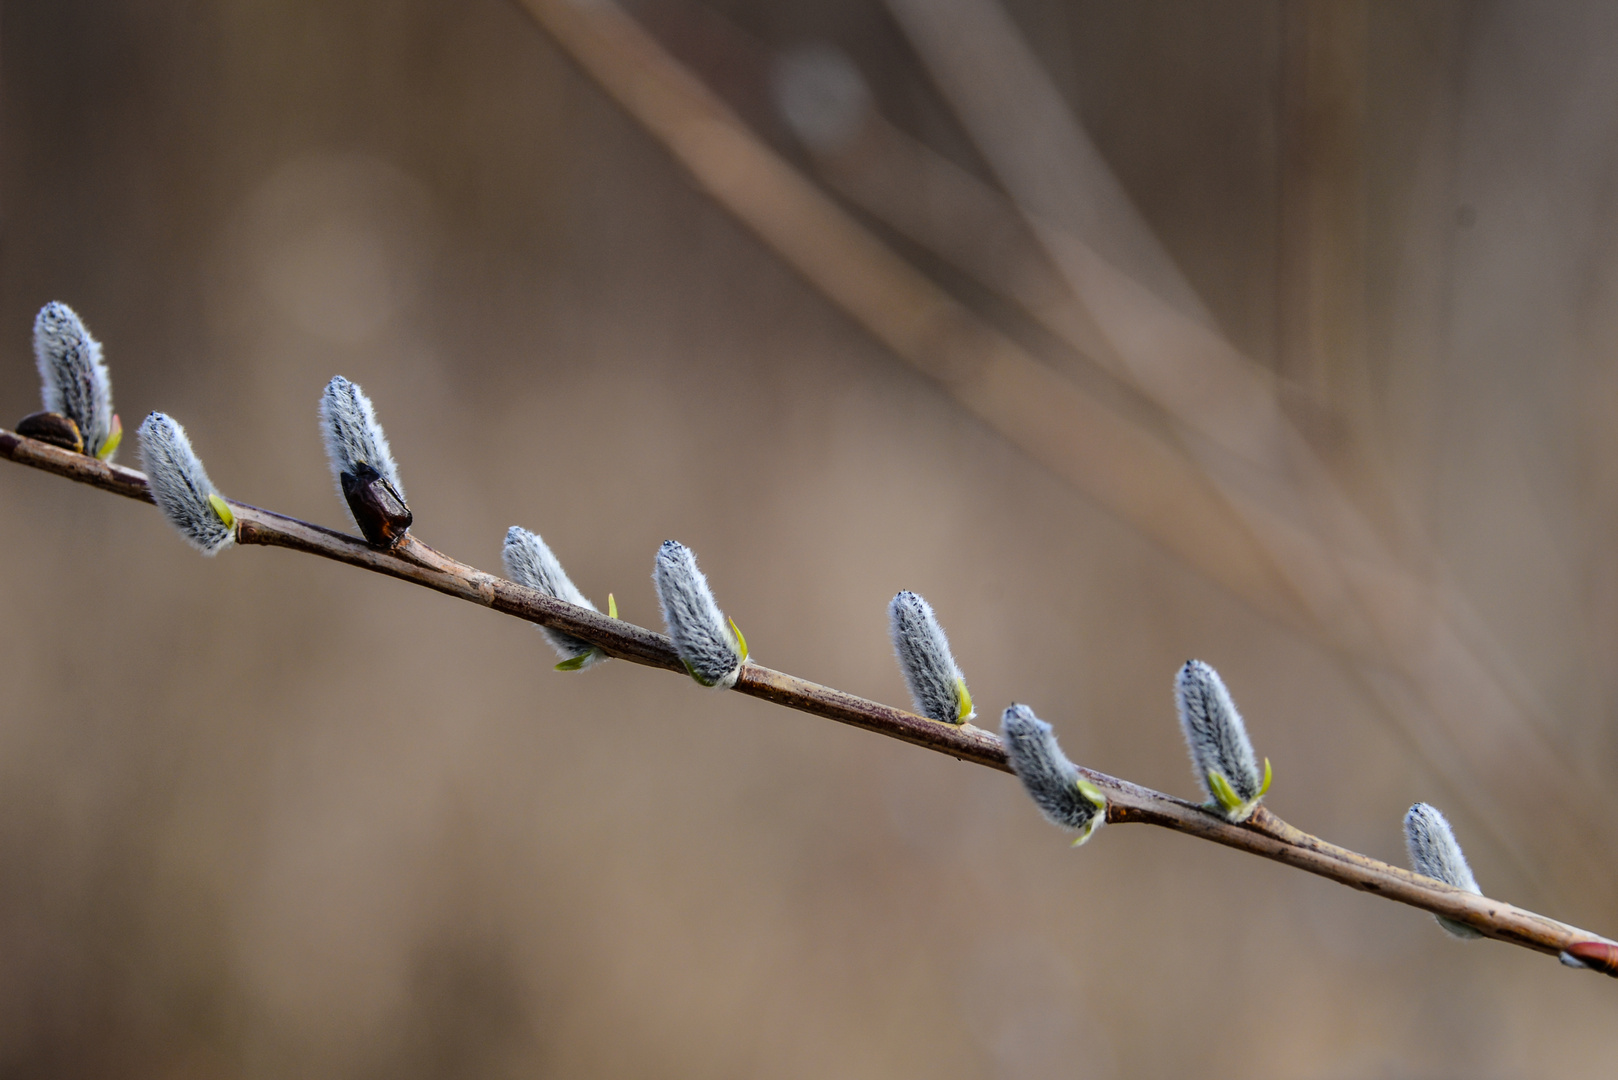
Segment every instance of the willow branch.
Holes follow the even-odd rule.
[[[1262,807],[1245,823],[1234,824],[1198,805],[1089,769],[1082,774],[1106,794],[1108,822],[1152,824],[1257,855],[1471,926],[1485,936],[1555,956],[1573,950],[1600,970],[1618,977],[1618,943],[1506,903],[1489,899],[1337,846],[1292,827]],[[619,659],[684,675],[686,670],[665,635],[564,602],[448,557],[409,534],[393,551],[378,550],[350,535],[232,500],[237,544],[282,548],[322,557],[416,584],[578,637]],[[974,726],[946,724],[747,661],[734,689],[788,708],[848,724],[1004,772],[1011,772],[1001,738]],[[0,429],[0,457],[139,501],[152,502],[145,475]]]

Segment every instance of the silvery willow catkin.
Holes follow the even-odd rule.
[[[1441,812],[1429,804],[1415,803],[1403,818],[1407,849],[1412,867],[1417,872],[1478,895],[1481,891],[1447,820]],[[1436,920],[1448,932],[1458,938],[1474,939],[1483,936],[1472,927],[1435,915]]]
[[[1062,752],[1050,725],[1039,719],[1029,707],[1014,703],[1003,712],[1001,728],[1010,765],[1042,813],[1051,823],[1080,832],[1073,846],[1083,844],[1105,821],[1106,799],[1099,789],[1085,780],[1074,765]]]
[[[33,331],[33,344],[42,386],[44,408],[72,419],[79,429],[87,455],[110,461],[122,433],[113,410],[109,371],[103,362],[101,346],[91,335],[78,315],[68,305],[51,301],[37,313]]]
[[[1179,717],[1197,781],[1228,820],[1239,822],[1247,820],[1270,785],[1270,767],[1266,758],[1262,775],[1241,717],[1217,672],[1208,664],[1193,659],[1184,665],[1176,678],[1176,695]]]
[[[552,551],[539,535],[513,525],[508,529],[502,551],[502,559],[508,575],[514,581],[547,595],[595,611],[595,606],[573,583]],[[591,644],[557,629],[539,625],[539,629],[563,660],[558,669],[576,670],[608,658],[606,654]]]
[[[746,644],[733,622],[727,623],[690,549],[676,541],[668,540],[661,545],[655,560],[653,578],[667,630],[680,658],[693,678],[702,685],[724,689],[734,688],[747,654]]]
[[[901,591],[890,601],[890,632],[897,659],[918,712],[934,720],[951,724],[964,724],[976,715],[963,677],[952,656],[946,636],[927,601],[914,592]]]
[[[138,430],[141,458],[149,489],[158,508],[187,541],[204,554],[211,556],[233,544],[235,519],[227,503],[218,493],[192,448],[183,427],[165,414],[152,412]]]
[[[343,473],[355,474],[357,465],[365,464],[376,470],[403,497],[404,491],[385,433],[377,419],[372,404],[360,387],[341,376],[334,376],[324,390],[319,405],[320,422],[329,463],[339,494],[343,493],[341,478]]]

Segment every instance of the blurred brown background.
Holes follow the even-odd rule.
[[[1006,776],[622,663],[567,677],[532,629],[463,603],[290,553],[248,548],[201,560],[149,509],[19,468],[1,467],[0,1076],[1608,1077],[1613,987],[1521,949],[1448,940],[1424,914],[1179,835],[1117,826],[1073,853]],[[1194,654],[1221,669],[1277,777],[1268,805],[1298,826],[1402,865],[1401,813],[1417,798],[1448,808],[1485,891],[1614,934],[1613,875],[1581,870],[1551,884],[1519,852],[1562,828],[1514,769],[1445,768],[1320,640],[1262,614],[1029,457],[849,321],[711,199],[513,3],[9,0],[0,13],[0,423],[38,408],[28,326],[42,302],[70,302],[104,341],[125,428],[158,407],[183,421],[218,486],[232,497],[338,527],[347,523],[322,459],[313,406],[332,373],[363,384],[388,429],[424,539],[489,570],[510,523],[541,531],[587,594],[652,627],[651,555],[667,536],[690,543],[762,662],[891,703],[906,697],[886,639],[884,604],[899,587],[922,591],[940,612],[988,727],[1011,699],[1032,703],[1080,762],[1184,796],[1193,793],[1170,697],[1176,665]],[[1589,835],[1613,845],[1618,618],[1618,9],[1604,3],[1007,1],[1006,10],[1219,331],[1267,373],[1287,415],[1409,567],[1454,586],[1595,800]],[[996,174],[880,0],[727,0],[716,9],[638,9],[776,147],[812,171],[749,65],[812,41],[851,55],[890,121],[984,181]],[[1113,393],[1046,332],[861,209],[875,232],[1039,358]]]

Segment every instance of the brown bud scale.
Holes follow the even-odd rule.
[[[345,472],[340,475],[342,490],[355,520],[368,543],[379,550],[391,550],[401,541],[413,521],[413,514],[392,484],[369,465],[361,463],[353,473]]]
[[[1614,977],[1618,977],[1618,946],[1607,942],[1593,941],[1577,942],[1568,947],[1566,952],[1576,958],[1588,967]]]
[[[77,453],[84,453],[84,446],[80,429],[73,419],[57,412],[42,411],[28,415],[18,422],[15,430],[17,434],[40,441]]]

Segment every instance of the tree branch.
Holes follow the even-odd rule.
[[[1157,825],[1254,854],[1471,926],[1487,937],[1557,956],[1571,951],[1595,969],[1618,977],[1618,943],[1508,904],[1480,896],[1348,850],[1293,828],[1261,806],[1246,823],[1234,824],[1200,806],[1087,768],[1082,774],[1107,795],[1106,821]],[[662,634],[567,603],[454,560],[408,534],[393,551],[381,551],[350,535],[231,500],[237,544],[287,548],[388,575],[573,635],[618,658],[684,675],[685,671],[669,639]],[[973,726],[945,724],[749,662],[745,663],[734,690],[787,707],[859,727],[980,765],[1010,773],[1005,750],[998,736]],[[140,501],[152,502],[144,474],[0,429],[0,457]]]

